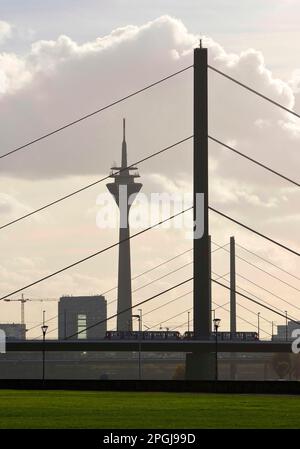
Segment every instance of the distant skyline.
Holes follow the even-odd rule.
[[[300,113],[300,70],[298,21],[300,4],[291,0],[233,1],[79,1],[25,2],[3,0],[1,4],[0,29],[0,154],[192,63],[193,48],[198,45],[200,33],[204,35],[203,41],[209,50],[210,63]],[[0,161],[0,225],[107,174],[112,162],[119,159],[122,132],[121,119],[126,115],[129,164],[192,133],[192,74],[190,70],[79,125]],[[63,203],[15,225],[0,231],[0,284],[1,296],[118,240],[118,229],[101,230],[96,226],[97,196],[106,191],[104,183]],[[222,79],[218,75],[210,73],[209,129],[211,134],[294,179],[299,179],[300,121]],[[300,201],[299,190],[210,142],[210,200],[212,205],[282,242],[299,249]],[[59,297],[65,294],[83,295],[103,293],[117,284],[116,270],[117,250],[112,251],[24,292],[26,297]],[[192,142],[140,165],[145,192],[191,192]],[[191,244],[182,231],[159,229],[132,240],[132,276],[138,274],[189,248]],[[234,234],[237,242],[297,275],[299,268],[298,258],[288,254],[224,220],[211,215],[211,232],[213,241],[224,246]],[[237,265],[238,272],[292,303],[298,304],[299,292],[239,261]],[[191,275],[191,265],[179,272],[133,295],[133,302],[146,298]],[[193,299],[189,296],[145,319],[145,324],[153,324],[188,308]],[[56,315],[56,304],[25,304],[28,327],[39,322],[44,307],[48,317]],[[300,319],[300,312],[239,278],[237,284]],[[133,289],[192,260],[187,252],[178,260],[134,282]],[[240,248],[236,253],[300,289],[299,282],[246,253]],[[228,253],[221,250],[213,254],[213,268],[216,273],[226,274],[229,266]],[[0,303],[2,321],[19,321],[19,304]],[[228,293],[214,287],[213,299],[218,305],[226,302]],[[190,285],[162,298],[163,303],[189,291]],[[256,316],[237,306],[238,314],[255,324]],[[228,329],[229,313],[220,310],[223,330]],[[280,324],[280,319],[261,309],[261,315]],[[182,315],[170,327],[186,322],[188,315]],[[240,329],[253,330],[248,324],[238,321]],[[256,312],[256,307],[240,299],[240,303]],[[116,291],[107,296],[108,301],[115,298]],[[262,326],[270,331],[270,324],[262,322]],[[155,307],[145,306],[145,313]]]

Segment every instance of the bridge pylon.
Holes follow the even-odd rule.
[[[194,190],[193,194],[194,216],[193,262],[194,274],[193,304],[194,316],[194,339],[199,340],[209,340],[211,333],[211,293],[210,250],[208,196],[208,80],[207,73],[208,69],[207,58],[207,49],[203,48],[201,43],[200,48],[194,49],[194,140],[193,171],[193,184]],[[215,353],[197,353],[195,352],[187,355],[186,362],[186,378],[189,379],[209,380],[214,378],[215,372]]]

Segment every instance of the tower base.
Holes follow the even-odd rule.
[[[216,372],[216,366],[215,353],[187,353],[186,356],[186,365],[185,376],[186,380],[214,380]]]

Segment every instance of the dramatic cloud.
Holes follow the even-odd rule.
[[[115,30],[111,34],[91,42],[79,45],[66,36],[61,36],[55,41],[40,41],[33,44],[30,53],[24,57],[3,54],[1,62],[2,113],[0,118],[6,132],[1,136],[2,150],[9,149],[106,104],[167,74],[192,63],[192,49],[198,42],[198,37],[189,33],[180,21],[167,17],[162,17],[141,27],[129,26]],[[128,138],[131,158],[135,159],[142,154],[189,134],[192,129],[191,105],[192,97],[191,73],[186,73],[101,115],[95,117],[3,162],[1,170],[7,174],[28,177],[54,177],[75,174],[96,174],[107,171],[112,157],[119,160],[119,117],[123,114],[128,117]],[[287,115],[242,90],[238,87],[210,72],[210,132],[225,141],[234,140],[240,148],[265,161],[270,161],[278,167],[289,169],[296,175],[295,159],[298,153],[299,127]],[[228,54],[218,44],[207,38],[205,42],[209,49],[210,62],[227,73],[247,83],[289,107],[293,107],[295,100],[292,88],[286,83],[272,77],[272,73],[266,68],[261,53],[250,49],[238,55]],[[171,163],[174,170],[189,170],[190,160],[178,152],[178,164]],[[283,146],[290,147],[289,164],[285,160]],[[218,150],[221,161],[228,159],[223,150]],[[150,170],[160,165],[155,162],[149,164]],[[169,169],[162,167],[167,174]]]

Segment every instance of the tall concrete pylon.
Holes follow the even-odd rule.
[[[232,235],[232,237],[230,237],[230,332],[234,333],[237,331],[236,326],[236,277],[235,254],[235,239]]]
[[[235,239],[232,235],[230,238],[230,331],[232,335],[237,332],[236,319],[236,272]],[[235,353],[231,353],[230,374],[230,380],[236,380],[237,372],[237,368],[236,355]]]
[[[200,40],[200,48],[194,48],[194,103],[193,107],[194,115],[193,125],[194,129],[193,174],[193,195],[194,213],[193,218],[195,222],[193,244],[193,288],[194,340],[209,340],[211,332],[211,295],[210,262],[209,223],[208,195],[209,191],[208,186],[208,68],[208,54],[207,49],[202,47],[202,43]],[[195,351],[186,354],[186,369],[185,378],[191,380],[211,380],[215,378],[216,368],[216,358],[214,352],[199,352]]]
[[[129,216],[130,208],[136,196],[142,187],[142,183],[136,183],[135,178],[139,177],[137,167],[128,167],[127,160],[127,147],[125,129],[125,119],[123,119],[123,136],[121,162],[121,167],[111,167],[111,172],[110,176],[115,182],[107,184],[107,188],[114,198],[119,208],[120,214],[119,243],[118,283],[117,314],[118,312],[117,323],[117,331],[132,331],[132,311],[128,310],[122,313],[122,311],[131,308],[132,304],[131,272],[130,235]]]

